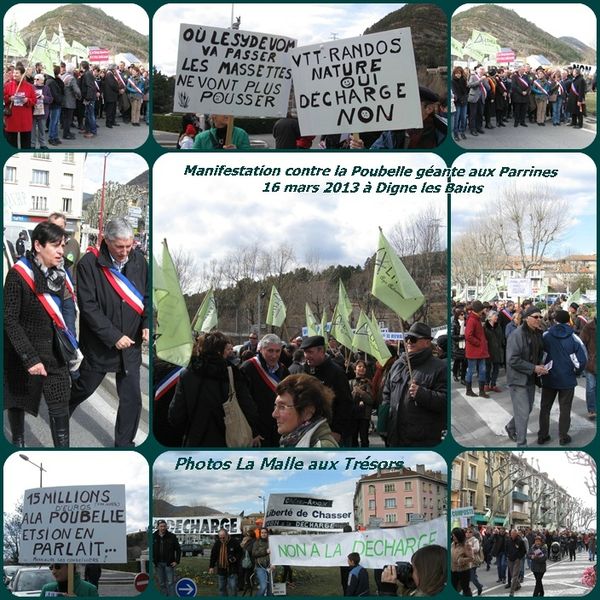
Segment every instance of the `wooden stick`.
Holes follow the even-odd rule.
[[[227,129],[225,142],[225,146],[229,146],[233,143],[232,142],[234,123],[234,117],[229,115],[228,120]]]
[[[74,564],[70,563],[66,566],[68,566],[68,579],[67,594],[71,596],[74,595],[74,568],[75,568]]]

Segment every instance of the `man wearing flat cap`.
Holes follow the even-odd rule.
[[[507,382],[509,388],[513,409],[513,416],[505,428],[510,440],[517,442],[517,447],[527,447],[527,430],[529,415],[533,407],[535,391],[535,378],[549,373],[542,360],[544,350],[542,336],[542,318],[541,311],[535,305],[531,305],[523,312],[522,323],[508,338],[506,356]]]
[[[429,446],[437,445],[442,440],[442,431],[446,429],[447,411],[447,391],[446,362],[433,356],[432,347],[432,334],[429,326],[421,322],[412,323],[409,330],[404,337],[405,351],[393,365],[384,385],[382,403],[389,403],[389,411],[386,443],[387,447]]]
[[[330,426],[333,433],[340,446],[351,447],[352,425],[352,413],[353,403],[348,378],[342,368],[325,352],[325,340],[321,335],[306,337],[300,346],[305,356],[305,372],[314,376],[335,393],[332,408],[332,419]]]

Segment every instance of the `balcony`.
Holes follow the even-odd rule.
[[[512,521],[516,523],[528,523],[530,518],[530,517],[529,513],[527,513],[519,511],[512,511],[511,513]]]
[[[522,492],[517,491],[513,491],[512,493],[512,497],[513,501],[524,502],[529,502],[531,501],[530,497],[526,494]]]

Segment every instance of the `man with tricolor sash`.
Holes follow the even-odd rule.
[[[115,447],[133,446],[141,412],[142,402],[140,386],[141,344],[149,338],[148,270],[146,260],[140,252],[133,250],[133,230],[124,218],[116,218],[106,224],[100,249],[90,248],[78,264],[77,271],[78,288],[77,297],[80,314],[80,344],[85,358],[80,369],[81,376],[72,387],[69,408],[71,413],[96,390],[108,372],[116,373],[116,384],[119,403],[115,427]]]

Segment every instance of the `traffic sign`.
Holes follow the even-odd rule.
[[[176,593],[178,597],[189,597],[196,596],[197,588],[196,583],[192,579],[188,578],[180,578],[176,583]]]
[[[149,573],[137,573],[134,579],[134,586],[137,592],[143,592],[147,588],[149,581]]]

